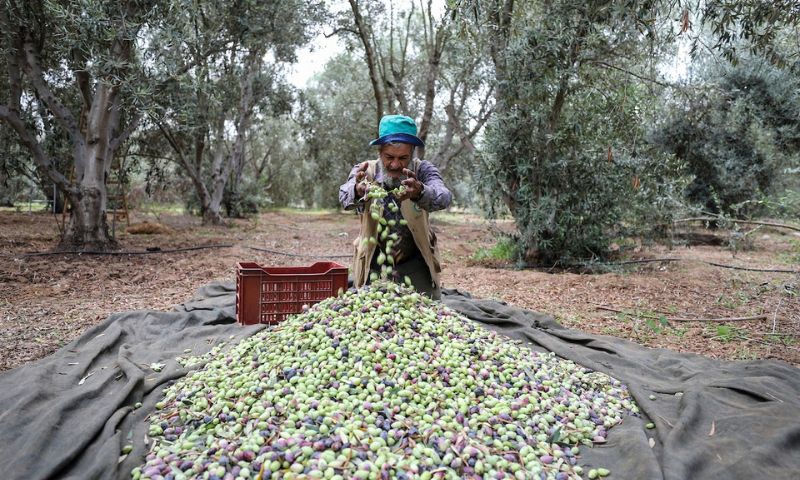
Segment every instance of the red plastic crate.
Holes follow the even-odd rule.
[[[333,296],[347,289],[348,281],[348,268],[334,262],[318,262],[306,267],[265,267],[252,262],[241,262],[237,264],[236,289],[236,315],[238,323],[245,325],[262,323],[273,324],[281,322],[290,314],[301,313],[303,305],[312,305]]]

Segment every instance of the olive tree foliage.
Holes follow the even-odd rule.
[[[686,191],[687,198],[709,214],[733,215],[786,214],[797,186],[798,78],[800,71],[800,4],[794,1],[730,0],[708,0],[704,2],[682,1],[667,3],[673,13],[678,6],[680,14],[678,34],[687,36],[691,41],[695,75],[680,95],[668,96],[666,116],[654,130],[652,139],[657,145],[685,161],[693,177]]]
[[[311,206],[304,194],[309,187],[308,164],[305,155],[305,147],[299,126],[293,115],[287,113],[279,116],[263,117],[256,125],[257,134],[251,135],[247,148],[249,152],[240,199],[247,212],[254,212],[265,208],[286,206],[299,207]]]
[[[155,97],[156,109],[149,117],[149,124],[160,131],[172,150],[172,155],[191,180],[204,223],[221,224],[223,206],[229,215],[238,216],[255,207],[250,201],[243,201],[243,188],[259,184],[261,178],[252,183],[245,173],[250,171],[251,153],[247,151],[263,124],[290,109],[291,93],[282,76],[280,64],[295,61],[295,49],[307,41],[320,9],[318,3],[302,0],[261,2],[255,0],[235,3],[213,0],[196,2],[193,9],[173,11],[169,28],[153,32],[149,40],[148,58],[161,75],[169,75],[176,64],[189,57],[193,65],[176,81],[166,81]]]
[[[778,68],[762,59],[750,58],[734,64],[710,64],[687,89],[687,94],[674,98],[667,116],[653,133],[652,141],[686,162],[693,178],[685,193],[689,200],[701,206],[707,214],[742,216],[773,213],[764,209],[765,199],[800,189],[800,79],[789,71]]]
[[[139,57],[136,42],[145,26],[156,24],[163,3],[156,1],[103,2],[91,0],[68,2],[45,1],[31,3],[15,0],[3,0],[0,15],[2,77],[0,81],[0,122],[16,134],[16,142],[27,150],[40,178],[50,180],[68,198],[72,206],[70,218],[61,241],[60,247],[103,250],[116,246],[110,235],[105,216],[107,197],[105,181],[115,154],[138,124],[139,118],[136,108],[136,86],[140,79]]]
[[[653,2],[611,0],[599,2],[568,0],[528,3],[499,0],[464,3],[460,12],[463,22],[486,35],[487,51],[494,64],[497,106],[485,137],[476,187],[483,192],[490,213],[503,205],[515,219],[518,230],[517,250],[520,261],[549,264],[569,263],[577,259],[606,257],[614,237],[646,222],[663,224],[676,197],[673,178],[679,177],[680,165],[674,164],[646,144],[644,127],[654,119],[653,101],[662,86],[654,65],[660,53],[653,17]]]
[[[795,0],[662,0],[663,8],[679,18],[678,32],[691,37],[691,54],[696,55],[703,49],[712,54],[721,53],[724,58],[735,65],[740,59],[754,56],[765,59],[770,63],[780,68],[787,68],[797,73],[800,69],[800,43],[798,39],[800,23],[800,4]],[[788,37],[790,48],[786,49]]]

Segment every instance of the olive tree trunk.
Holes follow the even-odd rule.
[[[76,188],[70,190],[69,197],[72,211],[60,246],[67,249],[75,248],[95,250],[103,250],[116,247],[116,241],[110,235],[106,219],[107,192],[106,179],[114,153],[112,146],[113,134],[118,128],[119,121],[117,96],[117,87],[101,84],[96,89],[87,118],[84,140],[76,150],[74,159]]]
[[[219,121],[215,129],[216,144],[213,152],[212,161],[210,185],[210,192],[202,199],[203,217],[203,224],[222,225],[224,222],[221,212],[225,186],[229,177],[230,172],[232,165],[231,158],[225,154],[224,125],[224,117],[220,116]]]

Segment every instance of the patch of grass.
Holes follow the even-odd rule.
[[[759,360],[760,358],[757,352],[756,352],[745,346],[737,348],[733,355],[733,360]]]
[[[715,302],[720,305],[730,310],[734,310],[739,307],[747,303],[751,298],[744,292],[740,291],[730,296],[724,294],[720,294],[717,298]]]
[[[721,325],[716,327],[716,338],[723,342],[728,342],[732,340],[734,334],[734,330],[732,327],[725,325]]]
[[[615,319],[620,322],[627,323],[634,322],[634,336],[641,341],[648,341],[657,336],[661,336],[666,337],[671,336],[682,338],[690,329],[685,327],[672,326],[669,322],[666,315],[658,312],[645,310],[636,310],[616,314]],[[677,307],[669,308],[673,313],[677,311]]]
[[[39,200],[35,200],[31,202],[15,202],[13,207],[0,207],[0,211],[9,212],[44,212],[48,210],[48,206],[46,201]]]
[[[622,329],[612,326],[606,326],[601,329],[601,332],[605,335],[613,336],[618,337],[620,338],[624,336],[626,332]]]
[[[299,215],[327,215],[331,214],[338,213],[338,210],[334,209],[318,208],[308,208],[286,207],[279,207],[277,208],[264,210],[264,212],[273,212],[286,214]]]
[[[485,221],[478,212],[473,212],[469,210],[453,210],[449,211],[445,210],[436,212],[430,217],[432,223],[453,224],[457,224],[461,225],[466,224],[470,224],[477,222]]]
[[[672,329],[672,333],[679,338],[683,338],[683,336],[690,330],[687,328],[680,327],[676,327]]]
[[[745,340],[747,338],[742,329],[738,328],[728,325],[717,325],[715,328],[715,333],[712,338],[721,342],[726,343]]]
[[[800,240],[789,240],[790,246],[789,250],[781,253],[777,256],[777,260],[785,264],[791,265],[795,265],[800,264]]]
[[[449,263],[458,261],[459,259],[454,253],[447,251],[443,251],[440,255],[441,260]]]
[[[557,322],[563,326],[570,328],[575,327],[579,327],[582,322],[580,316],[572,314],[554,314],[554,317]]]
[[[649,317],[645,319],[645,326],[650,329],[653,333],[658,334],[664,333],[667,328],[669,328],[669,324],[667,318],[663,315],[659,315],[658,318]]]
[[[785,346],[794,346],[797,342],[797,338],[793,336],[782,334],[778,332],[774,334],[768,334],[764,336],[764,340],[771,343],[779,344]]]
[[[185,207],[181,204],[155,203],[144,203],[137,209],[144,212],[156,215],[165,214],[182,215],[187,213]]]
[[[481,247],[473,254],[472,259],[478,261],[486,260],[503,261],[510,261],[514,259],[516,254],[516,245],[511,237],[501,237],[495,245],[489,248]]]

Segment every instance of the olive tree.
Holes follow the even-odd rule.
[[[134,94],[139,74],[137,41],[143,29],[158,15],[159,1],[104,2],[89,0],[74,2],[45,1],[33,3],[14,0],[4,0],[0,9],[1,52],[3,61],[0,119],[16,133],[18,142],[28,150],[41,176],[50,179],[68,198],[72,207],[70,218],[60,247],[104,250],[114,246],[105,218],[106,198],[105,179],[117,150],[136,127],[139,119],[134,102]],[[69,156],[74,169],[74,176],[56,167],[65,149],[51,148],[55,136],[67,138]]]
[[[190,178],[198,200],[204,223],[221,224],[223,201],[227,199],[230,214],[238,215],[238,189],[248,161],[247,147],[251,136],[259,134],[255,126],[264,118],[284,113],[290,106],[290,95],[280,72],[279,64],[295,61],[295,48],[305,43],[320,14],[320,7],[316,2],[303,0],[260,2],[255,0],[235,3],[213,0],[196,3],[196,8],[188,11],[175,11],[170,19],[170,27],[154,33],[148,54],[156,68],[165,75],[172,71],[172,66],[185,58],[192,59],[192,66],[175,82],[164,82],[166,86],[157,93],[155,100],[157,107],[149,120],[161,132],[173,151],[174,158]]]
[[[486,133],[478,188],[483,188],[490,208],[502,203],[515,218],[519,232],[518,250],[521,260],[554,263],[580,258],[606,256],[613,237],[632,225],[669,223],[670,204],[678,201],[679,186],[683,179],[685,158],[672,158],[646,142],[646,126],[656,122],[655,102],[663,88],[672,89],[659,75],[657,64],[676,36],[685,35],[701,45],[694,21],[711,30],[715,40],[707,51],[724,53],[730,59],[736,58],[735,48],[743,46],[768,55],[775,54],[774,39],[780,37],[780,27],[797,25],[798,8],[785,2],[711,0],[707,1],[609,0],[589,3],[570,0],[522,2],[511,0],[462,0],[453,2],[464,29],[476,31],[485,41],[487,55],[492,59],[496,100],[495,114]]]
[[[662,204],[670,199],[665,160],[644,143],[644,127],[653,117],[652,101],[663,84],[651,65],[659,55],[656,29],[646,19],[653,14],[653,2],[625,1],[584,2],[569,0],[521,5],[508,0],[479,3],[484,9],[461,12],[469,26],[487,35],[487,52],[494,62],[497,107],[486,133],[476,187],[484,192],[490,209],[501,204],[513,215],[519,232],[517,249],[521,261],[552,264],[582,258],[601,258],[608,255],[611,239],[631,223],[627,218],[634,204]]]
[[[797,36],[797,29],[800,24],[800,3],[794,0],[662,0],[663,6],[671,13],[679,13],[680,22],[679,27],[680,33],[689,35],[692,41],[692,52],[696,53],[702,48],[706,48],[710,54],[720,53],[725,59],[735,64],[741,59],[753,55],[765,59],[777,67],[792,69],[796,74],[800,66],[797,58],[800,53],[800,43]],[[786,48],[785,40],[787,36],[792,39],[790,48]],[[705,43],[707,30],[710,34],[711,42]]]
[[[800,164],[800,81],[797,77],[762,60],[753,58],[734,64],[710,65],[696,80],[686,94],[673,99],[667,116],[653,132],[652,141],[685,161],[693,178],[686,192],[689,200],[700,205],[706,213],[732,215],[750,215],[764,212],[758,209],[758,201],[767,196],[779,194],[800,184],[797,170]]]

